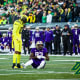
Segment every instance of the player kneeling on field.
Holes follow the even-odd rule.
[[[23,62],[22,64],[23,68],[25,68],[30,65],[32,65],[33,68],[35,68],[39,69],[44,68],[46,62],[44,61],[47,60],[48,62],[49,58],[47,53],[47,49],[45,48],[43,48],[43,45],[42,41],[38,41],[36,44],[36,48],[33,48],[31,51],[30,60],[24,64]]]

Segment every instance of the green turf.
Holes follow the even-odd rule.
[[[80,76],[79,74],[75,74],[76,71],[73,71],[71,70],[73,66],[74,66],[76,62],[74,61],[64,61],[64,60],[80,60],[80,57],[76,57],[70,56],[72,57],[68,56],[50,56],[50,61],[48,61],[44,69],[36,70],[38,69],[32,69],[32,66],[29,66],[25,69],[16,69],[14,70],[11,68],[12,64],[12,55],[0,55],[0,80],[51,80],[49,79],[54,80],[54,79],[56,80],[58,79],[63,80],[61,79],[66,80],[80,80]],[[29,57],[27,56],[22,56],[21,59],[21,63],[24,62],[28,61]],[[58,60],[63,60],[63,61],[61,61]],[[57,60],[59,61],[55,61]],[[2,58],[4,59],[1,59]]]

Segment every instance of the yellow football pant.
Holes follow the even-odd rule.
[[[17,64],[21,64],[20,63],[21,54],[18,54],[14,53],[13,58],[13,63],[16,63],[16,59],[17,60]]]

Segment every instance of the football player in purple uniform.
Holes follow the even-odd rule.
[[[10,52],[11,54],[12,48],[12,28],[10,26],[8,33],[8,47],[9,45]]]
[[[78,25],[76,23],[74,26],[74,29],[72,29],[73,39],[73,53],[76,54],[80,53],[80,44],[79,46],[80,40],[80,29],[78,29]],[[78,52],[77,50],[78,48]]]
[[[25,68],[30,65],[32,65],[33,68],[40,69],[44,68],[46,63],[45,60],[49,61],[48,53],[46,48],[43,48],[43,42],[42,41],[38,41],[36,44],[36,48],[33,48],[31,51],[30,60],[24,64],[23,62],[22,65],[24,68]]]
[[[39,31],[39,27],[36,27],[36,31],[34,33],[35,45],[37,41],[41,41],[41,31]]]
[[[7,41],[8,43],[8,38],[5,33],[4,33],[1,39],[1,48],[2,50],[6,49],[6,48],[8,45]]]

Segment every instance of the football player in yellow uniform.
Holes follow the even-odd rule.
[[[21,19],[15,21],[13,25],[13,39],[15,52],[13,56],[13,64],[12,68],[14,69],[15,68],[21,68],[20,64],[21,50],[22,46],[22,42],[21,35],[24,24],[27,22],[27,18],[26,17],[22,17]],[[17,64],[16,66],[16,62],[17,60]]]

